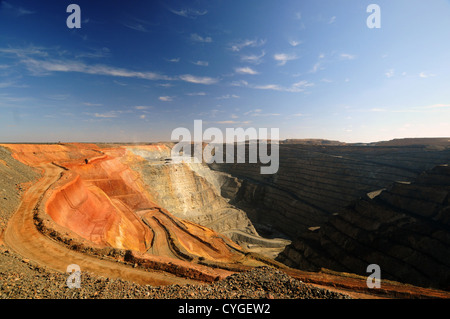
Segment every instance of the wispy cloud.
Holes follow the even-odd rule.
[[[76,54],[75,57],[76,58],[105,58],[111,56],[110,49],[105,47],[99,49],[97,48],[92,49],[89,51],[81,52]]]
[[[136,71],[104,65],[88,65],[82,62],[67,60],[38,60],[30,58],[26,58],[20,62],[24,63],[30,72],[36,75],[44,75],[49,73],[47,72],[76,72],[89,74],[102,75],[121,77],[129,77],[150,80],[171,80],[170,77],[153,72],[146,72]]]
[[[194,92],[192,93],[188,93],[185,95],[192,96],[204,96],[208,95],[204,92]]]
[[[133,17],[134,18],[129,19],[128,21],[122,22],[122,26],[123,25],[128,28],[133,30],[147,33],[151,31],[149,28],[150,24],[149,22],[144,20]]]
[[[436,76],[435,74],[424,72],[422,72],[419,74],[420,78],[427,78]]]
[[[336,16],[332,16],[328,22],[328,24],[333,24],[336,20]]]
[[[130,29],[142,32],[149,32],[149,31],[146,27],[141,24],[135,24],[127,23],[123,23],[124,26]]]
[[[247,40],[242,40],[234,43],[232,44],[230,49],[235,52],[238,52],[247,47],[258,47],[264,45],[266,42],[266,40],[260,39],[256,39],[252,40],[246,39]]]
[[[260,55],[256,55],[252,54],[248,55],[242,55],[241,57],[241,61],[244,62],[255,64],[260,64],[262,61],[262,59],[265,55],[266,54],[265,51],[262,51]]]
[[[240,97],[234,94],[228,94],[224,95],[216,98],[219,99],[227,99],[236,98],[240,98]]]
[[[240,74],[244,74],[255,75],[260,73],[256,71],[249,67],[238,67],[240,68],[235,68],[235,72]]]
[[[174,81],[179,80],[191,83],[206,84],[216,84],[219,80],[215,78],[191,75],[187,74],[176,76],[169,76],[155,72],[147,71],[137,71],[113,66],[97,64],[88,64],[82,61],[67,59],[55,59],[47,58],[48,54],[44,49],[34,47],[24,49],[6,48],[0,48],[0,54],[10,54],[15,55],[19,63],[23,64],[31,74],[38,76],[47,76],[55,72],[75,72],[96,75],[100,75],[116,77],[144,79],[147,80],[159,80]]]
[[[298,46],[299,45],[303,43],[300,41],[294,40],[290,39],[292,40],[289,40],[289,44],[294,47]]]
[[[195,19],[199,17],[200,16],[206,15],[208,12],[209,11],[205,10],[202,11],[189,8],[184,8],[186,9],[181,9],[177,10],[173,9],[169,9],[169,11],[176,15],[191,19]]]
[[[206,37],[201,36],[195,33],[193,33],[192,35],[191,33],[190,39],[195,42],[210,43],[212,42],[212,38],[208,36]]]
[[[92,117],[99,119],[108,119],[117,118],[121,112],[119,111],[107,111],[109,112],[99,113],[88,113],[86,112],[82,113]]]
[[[239,121],[229,120],[226,120],[222,121],[218,121],[214,123],[221,124],[249,124],[252,122],[250,121]]]
[[[356,56],[351,54],[346,53],[342,53],[341,55],[340,53],[340,58],[346,60],[352,60],[356,58]]]
[[[303,92],[309,87],[315,86],[313,85],[315,84],[305,80],[304,80],[297,82],[288,87],[276,84],[271,84],[259,85],[251,84],[245,81],[236,81],[231,83],[232,86],[240,86],[245,87],[262,90],[270,90],[284,92],[290,92],[294,93]]]
[[[322,64],[321,62],[317,62],[312,68],[310,72],[313,73],[315,73],[321,69]]]
[[[395,73],[394,69],[388,69],[390,70],[386,71],[385,75],[388,79],[389,78],[393,77]]]
[[[37,13],[19,6],[14,6],[12,5],[8,2],[4,1],[0,1],[0,7],[2,7],[13,14],[18,17],[32,14]]]
[[[173,101],[173,97],[167,96],[161,96],[160,95],[159,100],[166,102],[168,102]]]
[[[135,106],[134,109],[139,110],[147,110],[153,107],[151,106]]]
[[[255,109],[244,113],[245,116],[259,117],[270,116],[278,116],[281,114],[277,113],[264,113],[263,114],[262,109]]]
[[[278,65],[281,66],[285,65],[288,61],[290,61],[298,59],[298,58],[295,54],[291,54],[279,53],[280,54],[275,54],[273,57],[275,60],[279,62]]]
[[[180,60],[179,56],[178,58],[166,59],[166,61],[174,63],[178,63]]]
[[[92,107],[103,106],[103,104],[99,103],[94,103],[86,102],[81,103],[86,106]]]
[[[183,75],[179,76],[180,79],[186,82],[199,84],[203,84],[207,85],[214,84],[218,82],[218,79],[213,78],[209,77],[201,77],[188,74]]]
[[[191,62],[195,65],[200,66],[208,66],[209,64],[209,62],[207,61],[202,61],[198,60],[200,61]]]

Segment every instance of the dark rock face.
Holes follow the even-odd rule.
[[[269,226],[272,231],[277,230],[293,239],[311,227],[321,226],[330,215],[337,212],[354,200],[370,192],[382,189],[396,181],[411,181],[420,173],[437,165],[447,163],[450,158],[450,148],[437,149],[426,146],[353,146],[345,145],[335,146],[292,144],[282,143],[279,149],[280,164],[278,172],[273,175],[260,175],[260,164],[238,163],[210,164],[212,169],[228,173],[240,179],[239,183],[229,184],[223,196],[231,198],[231,203],[245,211],[258,230],[264,233],[259,225]]]
[[[238,163],[232,164],[210,164],[212,169],[228,173],[240,180],[235,185],[234,196],[230,201],[246,212],[260,234],[267,237],[276,236],[280,232],[293,241],[277,259],[289,266],[306,270],[317,270],[323,268],[355,273],[367,276],[366,268],[370,264],[380,264],[383,278],[429,287],[450,288],[449,247],[450,242],[449,223],[450,219],[448,166],[435,166],[450,163],[450,149],[448,144],[437,147],[426,145],[328,145],[280,144],[280,169],[275,175],[260,175],[259,164]]]
[[[317,232],[306,232],[301,235],[279,255],[278,260],[290,266],[310,270],[317,270],[322,267],[335,270],[367,275],[366,269],[369,264],[379,264],[382,278],[409,283],[420,286],[450,289],[450,166],[441,165],[423,173],[412,183],[395,183],[373,198],[361,198],[331,217]]]

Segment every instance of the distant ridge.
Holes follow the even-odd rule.
[[[437,146],[450,147],[450,137],[445,138],[405,138],[395,139],[387,141],[383,141],[371,143],[368,145],[383,146]]]
[[[338,141],[322,139],[287,139],[279,142],[281,143],[279,144],[295,144],[314,145],[347,145],[347,143]]]

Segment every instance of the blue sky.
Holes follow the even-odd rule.
[[[369,142],[406,137],[450,137],[450,0],[374,0],[370,1],[336,0],[295,0],[126,1],[31,1],[9,0],[0,2],[0,142],[45,142],[66,141],[95,142],[136,142],[169,141],[173,130],[178,127],[192,128],[195,119],[203,120],[203,126],[224,129],[230,127],[280,128],[280,138],[321,138],[351,142]],[[66,7],[73,2],[81,7],[81,29],[68,29]],[[381,9],[381,29],[367,28],[367,5],[377,3]]]

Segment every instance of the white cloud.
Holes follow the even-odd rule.
[[[195,76],[188,74],[184,75],[181,75],[179,78],[184,81],[187,82],[207,85],[214,84],[218,82],[218,80],[210,77],[201,77]]]
[[[146,117],[146,115],[142,115],[141,114],[140,119],[145,119]]]
[[[234,81],[229,85],[233,86],[237,86],[240,87],[244,86],[244,87],[249,85],[250,84],[246,81],[244,80],[240,80],[238,81]]]
[[[180,59],[178,56],[178,58],[166,59],[166,61],[170,62],[177,63],[181,60]]]
[[[171,9],[169,9],[169,11],[179,16],[185,17],[186,18],[195,19],[200,16],[206,15],[208,12],[207,10],[201,11],[188,8],[184,9],[177,10]]]
[[[340,53],[340,57],[343,59],[348,60],[352,60],[356,58],[356,56],[351,54],[346,53],[342,53],[341,55]]]
[[[25,65],[28,70],[34,75],[41,76],[48,75],[54,72],[76,72],[95,75],[100,75],[117,77],[134,78],[149,80],[164,80],[168,81],[181,80],[186,82],[204,84],[214,84],[218,82],[218,79],[207,77],[202,77],[186,74],[175,77],[171,77],[154,72],[146,71],[136,71],[112,66],[96,64],[87,64],[81,61],[69,60],[60,60],[50,59],[46,60],[29,57],[29,55],[38,55],[44,57],[48,55],[44,52],[37,48],[23,49],[4,49],[0,48],[0,53],[14,54],[19,58],[19,62]]]
[[[271,90],[285,92],[290,92],[294,93],[303,92],[307,89],[306,88],[314,86],[314,83],[304,80],[294,83],[289,87],[282,86],[277,84],[271,84],[259,85],[249,84],[248,82],[244,81],[240,80],[242,81],[236,81],[231,83],[231,85],[236,86],[241,86],[255,89],[264,90]]]
[[[274,116],[280,116],[280,114],[278,113],[265,113],[261,112],[264,110],[260,109],[253,109],[255,110],[251,110],[244,113],[244,115],[248,116],[257,117]]]
[[[208,66],[209,64],[209,62],[205,61],[198,61],[194,62],[191,62],[194,64],[200,66]]]
[[[169,96],[161,96],[160,95],[159,100],[166,102],[174,101],[173,100],[173,98]]]
[[[47,72],[75,72],[98,75],[104,75],[120,77],[125,77],[138,78],[150,80],[172,80],[168,77],[154,72],[146,72],[136,71],[104,65],[88,65],[82,62],[66,60],[65,61],[59,60],[38,60],[31,58],[25,58],[20,61],[24,63],[30,72],[36,75],[44,75],[49,73]]]
[[[313,67],[311,70],[312,73],[316,73],[319,69],[320,71],[321,63],[319,62],[317,62]]]
[[[225,99],[236,98],[240,98],[240,97],[234,94],[230,95],[231,94],[227,94],[219,97],[216,98],[219,99]]]
[[[212,38],[210,37],[203,37],[195,33],[190,35],[192,36],[190,37],[192,41],[199,42],[208,43],[212,42]]]
[[[385,74],[387,78],[389,78],[393,77],[395,72],[394,69],[389,69],[391,70],[388,70]]]
[[[97,103],[84,102],[83,105],[88,106],[94,107],[97,106],[103,106],[103,104]]]
[[[301,44],[303,42],[295,40],[290,40],[289,43],[291,46],[295,47]]]
[[[111,112],[101,113],[95,113],[90,115],[92,115],[96,118],[117,118],[118,116],[117,112],[113,111],[109,111]]]
[[[135,106],[134,108],[137,110],[146,110],[150,108],[152,108],[152,106]]]
[[[123,25],[128,28],[133,30],[147,33],[151,31],[149,30],[144,26],[145,25],[141,23],[131,22],[124,22]]]
[[[235,52],[238,52],[247,47],[258,47],[264,45],[266,42],[266,40],[259,39],[251,40],[247,39],[235,43],[231,45],[231,50]]]
[[[281,66],[285,65],[287,62],[293,60],[298,59],[298,58],[295,54],[291,54],[279,53],[280,54],[276,54],[273,56],[276,61],[279,61],[278,65]]]
[[[433,77],[437,75],[430,73],[422,72],[418,75],[422,78],[424,78]]]
[[[196,92],[192,93],[187,93],[188,96],[204,96],[208,95],[204,92]]]
[[[331,17],[328,23],[329,24],[331,24],[335,22],[336,20],[336,16],[332,16],[334,17]]]
[[[237,68],[234,70],[238,73],[243,74],[255,75],[260,73],[256,71],[249,67],[239,67],[241,68]]]
[[[36,13],[35,12],[21,7],[17,7],[12,5],[8,2],[5,1],[1,2],[0,0],[0,6],[4,6],[2,7],[8,10],[11,10],[17,17],[32,14]]]
[[[260,64],[262,61],[262,59],[265,55],[265,51],[261,51],[263,52],[259,55],[242,55],[241,57],[241,61],[250,63],[255,64]]]

